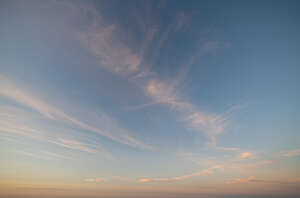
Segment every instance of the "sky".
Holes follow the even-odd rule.
[[[161,0],[135,1],[131,0],[123,1],[14,1],[2,0],[0,4],[0,197],[17,198],[68,198],[92,198],[96,197],[111,198],[249,198],[281,197],[292,198],[300,196],[300,55],[299,1],[165,1]]]

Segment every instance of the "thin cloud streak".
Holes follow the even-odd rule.
[[[300,155],[300,149],[294,149],[296,150],[283,151],[279,152],[275,157],[254,162],[237,164],[233,165],[232,168],[235,169],[242,171],[244,171],[250,169],[258,168],[262,167],[267,166],[285,158],[289,158],[296,157]],[[255,153],[249,152],[243,152],[245,153],[241,153],[239,156],[240,159],[250,159],[257,158],[257,156]]]
[[[229,180],[224,183],[229,184],[244,183],[248,183],[253,182],[255,177],[253,176],[251,176],[247,178],[237,178],[230,180]]]
[[[235,169],[242,171],[246,171],[245,170],[258,168],[269,165],[275,162],[273,161],[275,160],[263,160],[261,161],[249,163],[245,163],[233,165],[232,168]]]
[[[124,144],[142,149],[146,149],[150,150],[154,148],[136,139],[128,134],[127,131],[118,127],[113,120],[103,113],[101,112],[103,118],[105,118],[105,122],[113,123],[114,124],[108,128],[114,128],[114,131],[108,131],[102,130],[98,128],[85,123],[67,114],[61,110],[51,105],[46,103],[30,94],[30,93],[24,91],[1,75],[0,78],[0,95],[4,96],[8,98],[21,104],[31,108],[47,118],[52,120],[65,122],[70,123],[82,129],[85,129],[91,131],[109,138],[114,141]]]
[[[62,138],[59,138],[55,141],[51,141],[51,143],[53,143],[63,147],[75,150],[78,150],[87,152],[91,153],[95,153],[98,152],[94,149],[88,147],[88,146],[81,142],[73,140],[66,139]]]
[[[229,151],[239,151],[240,149],[241,148],[233,147],[216,147],[216,150]]]
[[[50,160],[67,159],[72,159],[72,158],[59,154],[52,152],[47,151],[43,151],[36,153],[24,151],[16,151],[16,153],[31,157],[44,160]]]
[[[25,109],[8,106],[0,106],[1,112],[6,112],[0,114],[0,135],[4,137],[8,135],[10,141],[20,141],[22,137],[26,137],[31,138],[35,140],[52,144],[56,145],[60,147],[80,151],[92,153],[100,153],[108,159],[112,160],[116,159],[111,154],[103,149],[99,144],[100,143],[87,144],[74,139],[69,136],[77,132],[72,129],[66,127],[51,129],[46,126],[38,124],[40,116],[35,113],[26,111]],[[66,131],[62,134],[61,131]]]
[[[141,183],[156,182],[172,182],[185,180],[190,178],[193,177],[203,176],[215,174],[216,172],[214,171],[219,170],[223,170],[223,167],[217,165],[206,169],[189,174],[184,175],[170,178],[142,178],[138,180],[137,179],[137,183]]]
[[[99,183],[105,181],[105,179],[104,178],[100,178],[96,177],[98,178],[88,178],[84,179],[85,182],[92,183]]]
[[[292,157],[299,156],[300,154],[300,149],[296,149],[296,150],[285,151],[281,151],[281,156],[284,157]]]
[[[257,180],[255,176],[250,176],[246,178],[237,178],[229,180],[228,180],[224,183],[229,184],[233,184],[250,183],[256,183],[273,184],[296,184],[300,182],[299,178],[292,178],[288,180],[282,181],[270,180],[258,179]]]

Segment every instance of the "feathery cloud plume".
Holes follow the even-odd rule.
[[[145,89],[146,94],[153,98],[155,102],[154,104],[160,104],[158,103],[166,104],[172,108],[180,112],[184,118],[183,120],[191,127],[196,130],[204,133],[209,139],[211,143],[215,146],[216,144],[216,138],[220,133],[224,132],[229,117],[228,113],[218,115],[213,113],[207,113],[199,111],[195,105],[183,100],[176,92],[175,88],[172,84],[170,85],[156,79],[151,79],[148,83]]]
[[[101,116],[98,117],[98,121],[106,124],[106,130],[103,130],[97,127],[88,124],[68,114],[56,107],[45,102],[41,100],[29,93],[20,88],[3,76],[0,76],[0,95],[4,96],[14,101],[31,108],[47,118],[52,120],[65,122],[70,123],[79,128],[91,131],[109,138],[114,141],[131,146],[143,149],[153,149],[152,147],[138,140],[130,135],[125,129],[121,129],[113,120],[102,112],[100,112]]]
[[[66,148],[74,150],[92,153],[100,153],[107,158],[113,160],[115,159],[111,154],[103,149],[98,143],[88,144],[73,139],[75,138],[66,137],[75,132],[75,131],[66,127],[66,128],[62,127],[63,131],[67,131],[68,134],[62,133],[58,133],[61,129],[52,130],[43,125],[36,124],[36,120],[33,113],[26,111],[21,108],[17,108],[9,106],[0,106],[0,111],[4,113],[0,113],[0,136],[9,137],[9,141],[20,141],[19,136],[28,137],[40,141],[57,145]],[[49,152],[45,154],[50,154]]]
[[[69,13],[61,20],[73,21],[75,19],[81,19],[82,22],[87,22],[70,28],[77,39],[93,54],[98,58],[101,66],[106,68],[113,73],[128,77],[130,79],[137,79],[138,83],[149,97],[153,99],[153,102],[139,106],[132,109],[137,109],[157,104],[165,104],[172,108],[176,109],[189,127],[202,132],[209,138],[210,144],[216,147],[216,137],[224,131],[228,123],[229,115],[219,115],[215,113],[201,111],[193,104],[183,99],[179,95],[177,88],[177,83],[169,84],[161,80],[146,67],[142,67],[141,64],[143,62],[147,46],[154,37],[157,32],[152,24],[150,28],[144,28],[150,31],[145,32],[145,42],[142,42],[142,53],[136,53],[127,45],[118,38],[119,34],[124,30],[115,23],[108,24],[104,22],[100,12],[95,8],[87,4],[66,3],[65,7],[69,9]],[[186,21],[186,15],[183,13],[179,13],[174,20],[161,35],[158,41],[155,52],[159,53],[160,50],[167,39],[170,32],[175,31],[183,27]],[[219,46],[218,41],[207,41],[197,53],[214,53]],[[135,141],[131,141],[132,138],[125,137],[117,140],[128,144],[132,144],[147,149],[151,149],[149,146],[143,145]],[[96,130],[86,126],[82,123],[78,123],[75,119],[71,119],[79,125],[94,131]],[[196,59],[194,55],[185,67],[192,65]],[[117,137],[113,137],[109,134],[105,134],[112,139]],[[98,133],[106,133],[103,131],[98,131]],[[155,60],[157,55],[153,54]],[[153,75],[149,76],[148,73],[152,73]],[[86,28],[78,28],[83,26]],[[149,78],[141,78],[147,76]]]
[[[141,62],[141,57],[135,54],[127,47],[115,38],[114,37],[117,26],[113,24],[106,27],[91,27],[88,32],[80,32],[79,37],[80,41],[96,56],[99,58],[100,64],[102,66],[113,72],[120,74],[128,74],[137,72],[139,70],[139,66]]]

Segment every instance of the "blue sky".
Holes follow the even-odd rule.
[[[276,195],[295,197],[299,195],[300,176],[298,167],[300,162],[299,107],[300,42],[299,5],[297,1],[131,1],[2,1],[0,11],[0,152],[0,194],[13,197],[38,196],[42,193],[51,197],[74,196],[92,197],[97,196],[124,197],[136,196],[145,197],[193,197],[203,195],[210,197],[227,196],[259,197]]]

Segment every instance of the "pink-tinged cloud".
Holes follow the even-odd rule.
[[[63,1],[61,2],[55,2],[45,3],[50,8],[55,10],[60,20],[60,28],[65,30],[69,36],[73,36],[74,38],[79,40],[79,42],[97,58],[100,66],[114,73],[122,75],[133,74],[138,74],[140,71],[140,64],[143,58],[136,52],[134,52],[122,42],[118,38],[120,31],[119,27],[115,24],[108,24],[104,22],[100,12],[93,6],[85,2],[75,2]]]
[[[264,160],[260,161],[251,163],[244,163],[231,166],[233,167],[231,168],[236,169],[241,171],[249,169],[253,169],[261,167],[267,166],[273,163],[275,161],[271,160]]]
[[[255,156],[255,154],[251,152],[244,152],[240,154],[239,157],[239,158],[244,159],[254,158]]]
[[[251,176],[247,178],[237,178],[230,180],[229,180],[224,183],[229,184],[244,183],[248,183],[254,181],[255,177],[253,176]]]
[[[73,140],[61,138],[56,138],[58,139],[54,141],[50,141],[53,143],[63,147],[75,150],[78,150],[91,153],[95,153],[98,151],[96,150],[91,148],[87,145],[81,142]]]
[[[20,151],[16,151],[17,153],[27,156],[43,160],[50,160],[67,159],[71,159],[71,158],[57,153],[46,151],[35,152],[34,154],[34,152]]]
[[[62,136],[69,135],[75,132],[75,131],[67,127],[63,126],[53,130],[49,129],[48,127],[43,125],[39,125],[36,121],[36,119],[40,119],[40,116],[33,112],[28,111],[18,107],[6,106],[0,106],[0,132],[9,135],[11,141],[21,141],[18,137],[19,135],[23,136],[28,137],[41,142],[54,144],[58,146],[74,150],[92,153],[96,153],[101,154],[108,159],[113,160],[115,159],[111,154],[103,149],[98,143],[88,144],[78,141],[73,138],[66,138]]]
[[[136,77],[143,77],[152,72],[143,67],[140,66],[142,60],[143,60],[144,52],[148,45],[154,37],[156,29],[152,27],[145,33],[146,37],[145,42],[141,47],[141,53],[135,53],[117,37],[123,30],[115,24],[104,25],[101,14],[97,9],[86,4],[66,3],[68,4],[63,4],[64,7],[68,8],[69,12],[68,14],[62,14],[62,20],[73,21],[72,18],[75,19],[79,18],[83,21],[86,21],[86,28],[77,28],[75,35],[86,48],[99,59],[99,65],[106,68],[113,73],[124,75],[133,75]],[[181,99],[178,95],[176,88],[176,83],[171,85],[159,79],[153,78],[153,76],[141,83],[140,83],[144,89],[146,94],[150,96],[154,101],[152,104],[167,104],[169,107],[177,109],[189,126],[190,126],[206,134],[211,141],[215,142],[216,136],[224,131],[226,119],[218,115],[211,113],[205,113],[198,110],[193,104]],[[169,26],[167,31],[163,33],[160,40],[156,51],[159,52],[159,50],[167,39],[170,32],[177,30],[183,27],[187,18],[184,13],[179,13],[177,16],[175,21]],[[215,52],[219,45],[218,41],[208,41],[202,46],[201,51],[206,52]],[[188,66],[194,62],[195,57],[193,57]],[[148,104],[144,105],[141,105],[142,107],[149,106]],[[57,5],[62,7],[62,3]]]
[[[216,137],[224,131],[227,125],[228,115],[226,114],[222,115],[218,115],[213,113],[203,112],[199,111],[196,106],[182,99],[175,88],[173,84],[167,84],[157,79],[153,79],[148,82],[145,88],[146,94],[150,96],[155,102],[152,104],[166,104],[171,108],[177,110],[182,116],[185,123],[190,127],[198,131],[202,132],[209,138],[210,142],[215,146],[216,142]]]
[[[105,179],[103,178],[88,178],[84,179],[85,182],[92,183],[99,183],[105,181]]]
[[[12,100],[28,107],[38,112],[42,115],[49,119],[62,122],[70,123],[79,128],[91,131],[109,138],[114,141],[134,147],[142,149],[152,150],[153,147],[142,142],[131,136],[127,130],[119,127],[117,123],[103,112],[99,112],[100,116],[93,119],[98,119],[96,123],[103,123],[106,129],[101,129],[97,126],[91,125],[72,116],[66,113],[62,110],[54,106],[47,103],[30,93],[25,91],[11,81],[5,77],[0,75],[0,95],[4,96]]]
[[[120,75],[135,73],[139,72],[139,66],[141,62],[141,58],[135,54],[127,47],[117,39],[115,37],[117,26],[113,24],[106,27],[92,27],[85,32],[79,32],[78,35],[79,40],[97,57],[99,58],[100,65],[109,70],[115,73],[122,74]]]
[[[8,106],[1,106],[0,109],[0,132],[5,133],[11,133],[24,136],[30,137],[36,139],[41,139],[43,138],[43,134],[40,130],[30,126],[24,121],[19,118],[25,116],[25,113],[19,109]]]
[[[188,179],[192,177],[202,176],[211,175],[217,173],[214,171],[219,170],[223,170],[223,166],[215,166],[199,171],[193,173],[180,176],[176,177],[166,178],[143,178],[138,180],[137,182],[140,183],[157,182],[171,182],[180,181]]]
[[[285,180],[275,180],[257,179],[257,178],[253,176],[250,176],[246,178],[237,178],[229,180],[228,180],[224,183],[229,184],[233,184],[250,183],[255,183],[270,184],[274,185],[275,184],[298,184],[300,181],[298,177],[294,178],[292,178]]]
[[[151,181],[151,179],[147,178],[144,178],[140,179],[136,182],[141,183],[146,183]]]
[[[181,98],[178,93],[176,83],[169,84],[157,78],[157,75],[145,67],[142,67],[141,64],[144,59],[144,53],[148,46],[151,42],[157,32],[154,26],[145,29],[145,41],[142,43],[140,52],[136,52],[132,49],[123,41],[118,37],[124,31],[121,27],[114,23],[108,24],[104,22],[100,12],[95,8],[88,4],[80,3],[60,3],[56,6],[65,6],[67,14],[61,13],[61,20],[66,23],[78,19],[82,22],[78,28],[78,23],[70,28],[70,34],[75,36],[83,46],[93,54],[99,60],[99,65],[116,74],[128,77],[130,79],[139,79],[138,83],[148,96],[154,100],[148,104],[139,105],[136,109],[156,104],[164,104],[171,108],[176,109],[188,126],[198,131],[205,133],[212,145],[216,145],[216,137],[224,131],[228,123],[228,116],[218,115],[214,113],[201,111],[191,103]],[[167,39],[169,34],[183,27],[187,18],[184,13],[179,13],[173,23],[170,24],[165,32],[160,37],[155,52],[159,53],[162,46]],[[203,53],[215,53],[219,45],[219,41],[208,41],[199,49]],[[135,144],[139,147],[143,147],[147,150],[152,148],[134,141],[130,142],[130,138],[122,142],[126,141],[130,144]],[[195,62],[195,56],[189,62],[187,67]],[[147,80],[142,77],[148,76]],[[106,131],[101,131],[102,135]],[[150,73],[154,75],[149,76]]]

